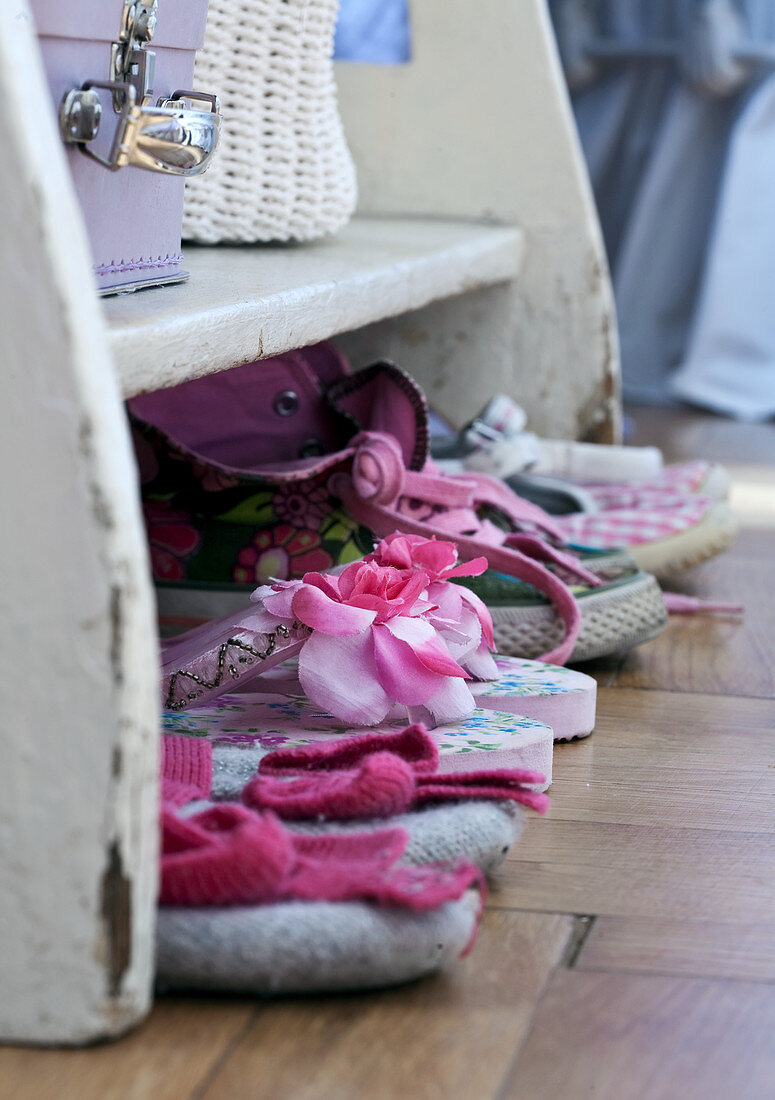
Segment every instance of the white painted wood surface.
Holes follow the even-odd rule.
[[[187,247],[184,266],[192,275],[188,284],[104,299],[113,353],[125,397],[284,352],[466,291],[517,277],[523,253],[521,231],[513,228],[405,217],[356,219],[335,237],[304,246]]]
[[[0,203],[3,211],[0,357],[3,415],[0,449],[4,485],[2,498],[0,680],[0,1040],[78,1044],[123,1031],[147,1011],[151,990],[157,835],[157,754],[156,647],[149,576],[137,502],[134,466],[104,328],[93,289],[86,241],[52,116],[26,0],[4,0],[0,8]]]
[[[498,389],[509,392],[528,408],[534,428],[545,435],[573,437],[597,431],[604,437],[616,437],[619,422],[618,353],[611,290],[598,223],[544,0],[414,0],[410,5],[413,61],[400,67],[339,63],[337,76],[345,128],[358,170],[361,213],[469,218],[521,226],[525,233],[525,262],[509,296],[501,288],[438,305],[360,334],[346,344],[359,363],[372,356],[378,347],[416,375],[436,404],[457,423],[468,419]]]

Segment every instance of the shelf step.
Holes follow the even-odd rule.
[[[436,300],[517,277],[522,260],[523,236],[519,229],[449,221],[400,218],[357,218],[334,238],[309,245],[186,247],[184,266],[192,275],[185,285],[145,290],[104,300],[112,349],[124,397],[173,385],[259,358],[265,358],[422,307]]]

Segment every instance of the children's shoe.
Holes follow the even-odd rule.
[[[421,808],[398,813],[390,818],[391,827],[405,830],[409,841],[401,857],[402,862],[414,865],[468,861],[488,874],[502,862],[521,830],[522,808],[509,792],[506,798],[473,798],[468,788],[461,799],[424,802]],[[186,813],[203,809],[214,803],[243,801],[243,791],[255,778],[261,766],[284,751],[269,734],[265,739],[275,743],[262,746],[261,741],[226,733],[220,741],[209,727],[210,737],[164,733],[162,740],[162,800],[180,808]],[[288,828],[311,834],[375,831],[385,828],[384,817],[360,818],[346,822],[337,818],[287,821]],[[402,731],[392,739],[401,741],[398,754],[407,759],[407,740]],[[433,770],[438,771],[439,750],[426,732],[436,763]],[[300,747],[291,736],[286,743],[295,751]],[[309,744],[312,750],[328,744],[319,741]],[[417,764],[417,755],[409,753],[408,760]],[[531,798],[543,798],[530,790]],[[368,735],[362,740],[368,745]]]
[[[566,501],[555,501],[545,510],[558,514],[581,510],[621,506],[616,494],[638,489],[651,492],[696,493],[717,500],[726,500],[730,485],[728,473],[719,464],[695,460],[664,466],[661,452],[656,447],[616,446],[541,439],[525,430],[527,418],[523,409],[507,396],[499,395],[491,399],[478,416],[457,434],[435,415],[432,442],[433,457],[451,473],[464,473],[469,470],[492,474],[508,480],[523,475],[527,498],[532,500],[531,487],[540,493],[540,486],[552,479],[559,491],[566,494]]]
[[[204,805],[219,769],[209,740],[165,735],[162,754],[163,844],[160,909],[157,924],[157,976],[161,987],[242,990],[266,994],[377,987],[422,976],[471,947],[481,909],[481,870],[491,870],[501,861],[518,832],[517,800],[542,809],[545,797],[525,787],[522,780],[536,778],[499,771],[473,775],[438,776],[438,748],[422,729],[413,727],[393,737],[370,736],[270,752],[235,792],[243,803],[264,809],[267,795],[292,817],[304,816],[294,784],[306,783],[305,796],[319,794],[309,811],[351,812],[335,791],[334,805],[324,805],[335,781],[348,782],[366,763],[391,760],[410,774],[427,808],[391,817],[389,823],[372,820],[308,822],[286,829],[272,815],[234,804]],[[392,807],[397,787],[391,780],[387,792]]]
[[[547,665],[542,673],[536,666],[493,657],[492,619],[486,605],[460,582],[484,572],[484,560],[459,563],[453,543],[397,534],[379,543],[372,554],[334,575],[309,574],[299,581],[280,582],[257,589],[243,614],[212,622],[163,644],[162,660],[163,703],[168,709],[180,712],[239,688],[285,694],[300,700],[305,694],[312,705],[339,721],[362,727],[403,717],[437,726],[470,718],[477,704],[466,681],[488,682],[485,706],[551,722],[562,741],[590,732],[594,724],[595,684],[591,678]],[[277,664],[298,656],[297,667],[282,680]]]
[[[478,892],[470,890],[457,899],[423,912],[362,902],[286,901],[262,905],[190,908],[162,907],[157,914],[156,935],[157,983],[162,990],[189,989],[249,994],[267,997],[295,994],[318,994],[390,987],[427,976],[466,954],[473,944],[482,909]]]
[[[558,626],[559,644],[550,650],[529,653],[561,663],[573,655],[583,615],[574,591],[600,589],[601,581],[581,560],[542,538],[548,517],[517,500],[502,484],[490,478],[449,479],[427,465],[427,409],[422,393],[407,375],[386,363],[352,375],[342,375],[339,358],[327,362],[325,349],[306,350],[133,399],[130,406],[143,491],[143,502],[155,579],[166,591],[192,589],[204,615],[213,614],[212,601],[203,592],[245,593],[269,578],[292,578],[340,566],[371,551],[375,538],[401,530],[425,536],[454,538],[463,559],[484,556],[492,568],[530,584],[536,606]],[[505,516],[505,524],[524,521],[527,530],[509,532],[490,520]],[[510,610],[517,620],[526,608],[521,601]],[[626,600],[625,584],[618,582],[618,598]],[[626,639],[617,636],[612,646],[619,649]],[[180,614],[181,603],[164,608]]]
[[[225,694],[219,699],[183,712],[163,711],[162,732],[207,740],[212,744],[214,773],[213,788],[218,798],[233,797],[235,786],[245,779],[243,772],[255,773],[263,756],[278,749],[326,744],[354,737],[392,737],[406,728],[406,715],[396,708],[384,721],[369,727],[342,722],[301,695],[262,692]],[[452,776],[474,769],[491,768],[532,771],[545,778],[534,786],[543,792],[551,783],[554,731],[547,723],[512,713],[479,706],[471,715],[436,726],[430,733],[439,751],[439,773]]]
[[[214,768],[209,741],[165,735],[162,748],[163,842],[160,907],[157,923],[157,974],[161,987],[252,991],[262,995],[378,987],[423,976],[471,948],[481,910],[482,870],[496,866],[518,832],[515,803],[471,801],[480,790],[456,776],[452,788],[433,773],[438,759],[434,744],[418,729],[383,743],[395,757],[421,780],[432,797],[440,783],[444,794],[466,799],[392,818],[389,823],[372,821],[315,823],[295,832],[283,827],[271,814],[256,813],[242,805],[202,805],[210,793]],[[278,757],[274,773],[304,774],[322,785],[353,765],[375,757],[367,738],[332,749],[328,746]],[[255,803],[255,776],[241,800]],[[475,857],[474,865],[458,857],[469,852]],[[544,797],[524,790],[533,801]],[[519,793],[519,782],[508,796]]]
[[[603,549],[625,548],[641,568],[666,579],[721,552],[733,542],[739,525],[725,501],[729,488],[729,476],[721,465],[698,461],[662,467],[661,453],[655,448],[615,447],[541,440],[524,431],[525,413],[508,398],[502,395],[493,399],[473,423],[458,434],[438,438],[433,447],[443,469],[458,474],[485,473],[502,477],[520,495],[553,514],[556,535],[572,546]]]
[[[400,864],[409,837],[399,829],[305,837],[285,829],[276,817],[230,803],[189,814],[168,805],[163,808],[160,902],[157,924],[157,979],[162,987],[251,991],[263,995],[382,987],[423,976],[471,948],[481,913],[484,885],[480,871],[471,864],[413,867]]]
[[[570,661],[582,662],[629,649],[657,637],[665,627],[668,615],[661,589],[653,576],[633,566],[623,565],[621,555],[599,564],[609,576],[614,565],[620,576],[596,588],[573,586],[581,615],[581,626]],[[495,644],[498,654],[534,660],[558,638],[561,628],[550,604],[514,578],[490,570],[482,576],[468,579],[467,586],[485,602],[492,616]]]
[[[666,465],[656,477],[640,481],[614,480],[598,480],[585,482],[584,487],[597,510],[625,507],[637,507],[650,499],[654,502],[683,498],[694,494],[719,502],[726,501],[729,495],[730,479],[727,470],[720,464],[697,460]]]
[[[474,799],[467,790],[462,799],[427,802],[420,808],[396,814],[390,818],[390,827],[405,830],[409,841],[401,857],[402,863],[418,865],[467,861],[489,875],[500,864],[520,833],[523,809],[510,795],[503,799]],[[162,740],[163,763],[161,781],[163,802],[181,808],[182,813],[199,812],[216,802],[242,802],[244,788],[255,778],[260,766],[283,750],[274,746],[256,748],[257,743],[226,736],[222,739],[164,733]],[[359,818],[353,820],[325,819],[287,821],[288,829],[312,835],[329,833],[374,832],[385,828],[385,817]],[[194,761],[198,779],[192,783],[190,761]],[[292,739],[287,743],[298,748]],[[432,743],[437,761],[438,751]]]
[[[432,727],[441,755],[441,772],[493,767],[529,768],[550,778],[553,734],[549,725],[519,715],[477,709],[468,681],[499,679],[500,673],[491,656],[492,624],[487,608],[474,595],[450,580],[484,569],[484,561],[458,564],[453,544],[396,535],[380,544],[372,555],[335,575],[308,574],[305,578],[258,588],[243,614],[211,622],[164,643],[162,653],[162,702],[168,713],[167,730],[180,732],[252,734],[260,746],[262,733],[273,747],[291,740],[302,744],[375,728],[383,735],[420,719]],[[276,665],[298,656],[298,671],[283,679]],[[381,564],[386,560],[404,562],[404,566]],[[225,701],[225,692],[241,691]]]
[[[568,542],[599,548],[626,545],[628,553],[639,566],[664,581],[672,580],[680,573],[721,553],[733,543],[739,531],[739,524],[734,514],[726,504],[700,495],[667,498],[648,492],[628,491],[629,507],[619,507],[558,517],[558,524]]]

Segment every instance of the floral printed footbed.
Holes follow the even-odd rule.
[[[566,741],[587,736],[592,732],[595,723],[597,682],[592,678],[575,670],[534,661],[497,656],[495,662],[500,674],[498,680],[471,684],[471,691],[480,706],[484,708],[517,713],[548,724],[553,728],[555,741]]]
[[[525,659],[496,656],[495,661],[500,675],[497,681],[468,682],[480,708],[517,715],[552,727],[555,742],[569,741],[589,736],[595,726],[597,682],[591,677],[573,669]],[[277,691],[287,695],[304,698],[298,680],[298,658],[293,657],[263,674],[261,678],[264,682],[273,681],[277,683]]]
[[[395,716],[377,727],[358,729],[348,727],[323,712],[303,696],[240,693],[220,696],[217,703],[180,712],[163,711],[162,728],[164,733],[210,738],[214,746],[242,747],[270,751],[280,746],[295,747],[337,736],[352,736],[359,733],[396,732],[407,725],[406,714],[397,708]],[[547,724],[519,715],[480,708],[466,719],[452,725],[438,727],[432,731],[440,751],[439,771],[445,773],[483,768],[526,768],[542,773],[547,779],[539,788],[544,790],[551,782],[553,731]]]

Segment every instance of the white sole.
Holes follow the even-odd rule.
[[[660,579],[669,580],[682,572],[716,556],[731,545],[739,531],[739,524],[732,510],[723,502],[717,502],[708,511],[699,523],[677,534],[659,540],[628,548],[630,555],[642,569],[653,574]]]
[[[659,585],[653,576],[645,574],[620,587],[594,590],[579,599],[582,618],[581,630],[570,660],[574,662],[589,660],[627,649],[657,637],[667,623],[667,613]],[[489,605],[492,614],[497,652],[505,655],[534,659],[556,647],[562,640],[564,627],[554,608],[545,603],[534,607]]]

